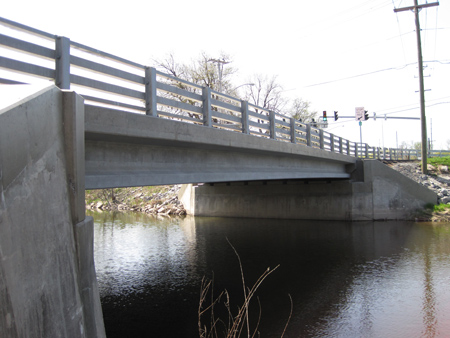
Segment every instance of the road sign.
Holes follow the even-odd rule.
[[[361,121],[364,120],[364,107],[356,107],[355,110],[355,118],[357,121]]]

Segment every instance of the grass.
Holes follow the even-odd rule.
[[[227,241],[234,251],[238,259],[241,273],[244,300],[242,305],[237,308],[237,312],[233,313],[230,304],[230,296],[227,290],[221,292],[219,296],[215,297],[213,293],[213,280],[202,279],[198,313],[199,338],[219,338],[217,337],[233,338],[244,337],[251,338],[260,336],[258,329],[261,317],[261,308],[258,296],[257,298],[259,307],[259,315],[257,323],[253,326],[250,325],[249,314],[249,305],[257,290],[266,278],[280,266],[276,266],[274,269],[267,268],[250,289],[246,284],[243,269],[240,257],[236,250],[227,238]],[[215,316],[215,306],[219,304],[222,298],[226,298],[223,304],[228,314],[227,322]],[[291,306],[291,311],[288,319],[281,336],[283,338],[292,315],[293,305],[291,296],[289,295]],[[205,324],[205,317],[207,317],[206,322],[209,324]]]
[[[436,212],[444,212],[450,210],[450,205],[446,204],[440,204],[438,205],[434,205],[433,207],[433,211]]]
[[[429,158],[427,159],[427,163],[432,165],[436,167],[442,165],[450,167],[450,156],[446,156],[448,157],[435,157]]]
[[[427,204],[424,209],[421,213],[418,218],[423,218],[423,220],[426,220],[434,222],[450,222],[450,205],[446,204],[441,204],[437,205],[431,204]]]

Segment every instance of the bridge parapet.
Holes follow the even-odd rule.
[[[420,155],[418,151],[380,148],[354,142],[342,138],[317,127],[313,124],[305,124],[286,115],[276,113],[229,95],[192,83],[138,63],[107,53],[85,45],[2,18],[0,18],[0,28],[11,28],[0,35],[0,52],[5,52],[0,57],[0,67],[7,70],[6,75],[0,73],[0,83],[14,84],[35,82],[36,78],[54,81],[59,88],[72,90],[83,96],[87,105],[103,106],[132,113],[146,114],[151,116],[256,136],[315,148],[361,158],[397,160],[408,159],[417,159]],[[8,56],[7,50],[13,50],[23,61]]]

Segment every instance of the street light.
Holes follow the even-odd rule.
[[[225,59],[220,60],[218,59],[210,59],[206,62],[212,62],[217,64],[219,77],[219,87],[218,91],[221,92],[222,92],[222,81],[223,65],[231,62],[225,61]]]

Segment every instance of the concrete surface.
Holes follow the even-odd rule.
[[[356,180],[327,181],[320,180],[300,181],[287,180],[283,181],[254,182],[206,185],[186,185],[179,191],[179,197],[186,209],[188,214],[198,216],[243,217],[260,218],[361,221],[366,220],[400,220],[409,219],[426,204],[437,202],[437,195],[425,187],[411,180],[376,160],[363,161],[358,171],[353,175]]]
[[[170,120],[98,107],[86,106],[86,189],[206,182],[218,182],[271,179],[330,178],[350,178],[349,170],[356,162],[355,158],[341,154],[328,152],[319,149],[212,128]]]
[[[69,185],[66,163],[68,155],[64,134],[64,109],[68,107],[64,99],[68,94],[73,101],[75,93],[63,93],[54,86],[50,86],[0,111],[0,334],[1,338],[18,337],[105,337],[104,330],[94,270],[92,248],[92,219],[84,219],[78,224],[79,230],[72,214],[77,209],[69,193],[77,183],[75,177]],[[87,318],[88,313],[97,313],[96,317]],[[88,292],[92,292],[89,297],[84,296]]]

